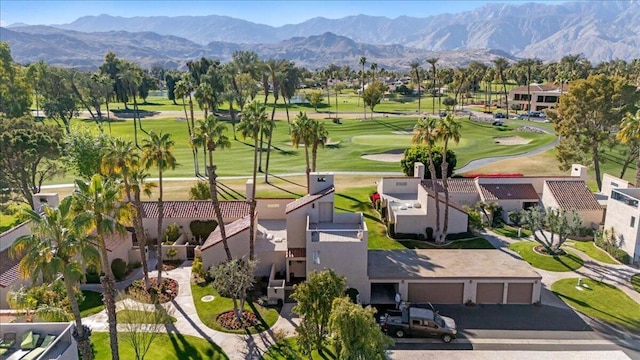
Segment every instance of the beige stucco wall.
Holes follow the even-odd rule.
[[[269,198],[265,199],[259,198],[256,201],[256,212],[261,220],[281,220],[286,218],[286,214],[285,212],[287,204],[295,200],[290,198],[280,199],[273,199]]]
[[[557,208],[560,206],[559,205],[553,196],[547,184],[545,182],[544,187],[544,189],[541,198],[541,206],[545,209],[549,207],[553,208]]]
[[[200,251],[203,264],[203,268],[206,269],[213,267],[227,260],[227,256],[222,242]],[[249,231],[245,230],[227,239],[228,245],[233,258],[240,258],[249,254]]]
[[[275,272],[281,271],[285,271],[285,255],[286,255],[284,251],[271,251],[267,252],[262,252],[256,253],[256,258],[258,262],[255,274],[258,276],[269,276],[270,271],[272,266],[276,267],[275,268]]]
[[[21,224],[0,234],[0,251],[8,248],[14,243],[17,238],[31,234],[32,222],[28,221]]]
[[[380,194],[408,194],[417,193],[418,186],[421,180],[417,178],[407,177],[399,177],[397,178],[383,178],[378,182],[377,191]]]
[[[286,224],[287,228],[287,246],[290,248],[298,248],[306,246],[306,239],[307,217],[313,217],[317,218],[317,207],[312,208],[311,203],[287,214]]]
[[[119,258],[127,262],[127,264],[130,262],[129,257],[129,251],[132,247],[132,240],[131,233],[125,231],[125,235],[121,235],[124,239],[124,241],[120,242],[116,248],[111,251],[107,252],[108,263],[111,264],[115,258]]]
[[[600,209],[598,210],[584,210],[578,211],[582,219],[582,227],[590,227],[596,229],[603,223],[603,219],[604,209]]]
[[[635,262],[640,262],[640,209],[636,209],[617,200],[609,199],[607,205],[607,209],[604,227],[607,229],[614,228],[616,233],[617,238],[621,240],[621,248],[629,254]],[[630,225],[632,216],[635,217],[635,225],[633,229]]]
[[[619,178],[605,173],[602,180],[602,187],[600,193],[610,197],[613,189],[625,189],[629,188],[629,182],[625,180]]]

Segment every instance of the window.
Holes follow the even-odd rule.
[[[320,251],[313,251],[312,255],[313,257],[313,264],[318,265],[320,265]]]
[[[395,185],[398,186],[407,186],[407,182],[396,182]]]
[[[612,182],[609,184],[613,187],[619,187],[619,185],[617,183],[613,182]]]
[[[317,182],[326,182],[326,178],[324,177],[318,177],[317,180]]]
[[[267,208],[279,208],[280,206],[280,204],[276,203],[271,203],[267,205]]]
[[[633,228],[635,227],[635,222],[636,218],[633,216],[632,215],[630,223],[630,227]]]

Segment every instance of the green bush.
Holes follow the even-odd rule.
[[[181,233],[179,226],[174,222],[167,226],[166,230],[165,231],[165,238],[167,242],[172,244],[180,237]]]
[[[459,240],[464,239],[475,238],[476,236],[471,232],[464,232],[460,233],[454,233],[448,234],[447,233],[446,240]]]
[[[470,229],[477,229],[479,230],[484,228],[484,226],[482,222],[482,218],[480,213],[477,209],[464,205],[466,206],[463,206],[464,211],[468,214],[468,225]]]
[[[95,266],[91,265],[87,267],[85,276],[86,278],[86,283],[92,284],[96,284],[100,283],[100,273],[99,275],[98,270]]]
[[[123,280],[125,278],[128,269],[127,264],[123,259],[117,258],[112,261],[111,265],[111,269],[116,280],[119,281]]]
[[[207,200],[211,199],[211,195],[210,190],[209,183],[204,181],[198,181],[194,186],[190,188],[189,192],[189,196],[190,200]]]
[[[596,245],[605,251],[614,258],[624,264],[630,264],[631,258],[628,253],[623,250],[619,248],[615,242],[610,242],[603,239],[603,236],[595,236],[594,241]]]
[[[426,237],[427,241],[433,241],[434,239],[433,235],[434,231],[435,230],[431,227],[427,227],[425,231],[426,231]]]
[[[357,295],[359,295],[359,291],[357,289],[353,288],[349,288],[345,291],[345,295],[349,297],[352,303],[353,302],[355,305],[357,302]]]
[[[191,232],[195,238],[197,243],[201,243],[214,231],[217,226],[217,222],[214,220],[205,220],[207,221],[199,220],[195,220],[190,223],[189,227]]]
[[[206,274],[204,270],[203,265],[201,258],[197,257],[193,260],[192,267],[192,272],[196,275],[202,278],[205,278]]]

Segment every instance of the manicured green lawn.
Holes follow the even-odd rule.
[[[279,342],[269,348],[267,352],[262,357],[263,360],[288,360],[309,359],[301,353],[298,346],[296,337],[292,337]],[[316,360],[329,360],[336,359],[335,350],[332,346],[327,346],[320,355],[317,351],[313,351],[311,359]]]
[[[91,291],[83,290],[83,294],[85,298],[83,302],[79,303],[79,307],[81,312],[81,317],[86,317],[98,313],[104,309],[104,303],[102,299],[102,294],[97,292]]]
[[[117,317],[118,323],[144,323],[142,324],[154,323],[150,321],[140,321],[140,319],[144,319],[144,314],[150,314],[150,312],[138,310],[121,310],[116,313]],[[174,316],[170,316],[171,323],[175,323],[177,320]]]
[[[630,280],[633,287],[636,291],[640,293],[640,274],[636,274],[632,276]]]
[[[576,289],[578,278],[561,279],[551,286],[551,290],[564,301],[579,311],[591,317],[596,318],[614,324],[622,326],[636,332],[640,332],[640,304],[637,303],[622,291],[611,285],[588,279],[583,279],[583,284],[587,284],[588,288],[583,287],[582,291]]]
[[[512,243],[508,248],[516,252],[526,261],[534,267],[544,270],[560,272],[572,271],[582,267],[583,263],[582,259],[568,251],[568,255],[558,256],[554,256],[542,255],[534,252],[533,248],[538,245],[536,242],[528,241],[519,241],[521,242]]]
[[[416,118],[380,118],[364,121],[354,119],[344,119],[341,124],[336,124],[329,120],[324,121],[332,142],[339,142],[338,145],[321,148],[318,152],[317,166],[320,171],[386,171],[401,172],[399,162],[382,162],[360,158],[365,154],[375,154],[395,150],[402,150],[411,146],[411,135],[397,133],[409,131],[415,126]],[[451,144],[450,148],[457,153],[457,168],[474,159],[522,153],[539,147],[554,141],[553,135],[513,131],[514,127],[505,126],[498,129],[490,124],[472,122],[460,118],[462,139],[459,145]],[[192,152],[188,144],[188,133],[186,120],[166,119],[142,119],[142,128],[147,132],[153,130],[171,133],[176,145],[173,151],[179,165],[175,170],[165,171],[165,177],[194,176],[194,168]],[[291,146],[286,120],[277,120],[274,132],[269,170],[275,174],[290,173],[304,173],[304,147],[295,149]],[[239,137],[233,141],[232,127],[228,125],[227,134],[231,139],[231,148],[222,150],[217,150],[214,155],[214,160],[218,166],[217,171],[219,176],[247,176],[251,175],[253,156],[253,140]],[[111,135],[133,140],[133,120],[127,120],[111,124]],[[531,140],[529,144],[506,146],[496,144],[493,138],[498,136],[519,136]],[[73,120],[73,124],[81,124],[97,131],[97,125],[92,121]],[[68,172],[66,176],[55,180],[55,182],[71,182],[74,177],[73,172]],[[138,130],[138,143],[148,136],[143,132]],[[266,164],[266,153],[263,159],[263,169]],[[104,131],[109,132],[107,125]]]
[[[162,333],[156,338],[145,357],[146,359],[161,360],[189,359],[194,360],[204,360],[206,359],[219,360],[229,359],[219,346],[204,339],[193,336],[176,333],[170,335]],[[105,332],[93,332],[91,339],[96,360],[107,360],[112,358],[109,343],[109,334]],[[135,354],[131,345],[125,341],[120,332],[119,334],[119,351],[121,359],[135,359]]]
[[[594,241],[572,241],[571,243],[567,242],[564,244],[579,250],[586,254],[593,259],[600,262],[610,264],[618,264],[618,262],[609,256],[606,252],[595,246]]]
[[[485,239],[481,237],[477,237],[469,240],[461,240],[455,241],[450,243],[445,246],[436,246],[424,241],[410,240],[400,240],[399,242],[407,248],[410,249],[494,249],[494,247]]]
[[[504,224],[503,227],[493,228],[490,230],[492,231],[503,236],[509,237],[512,238],[518,238],[518,228],[508,225]],[[528,237],[531,235],[531,231],[523,228],[521,231],[521,237],[524,238]]]
[[[217,321],[217,317],[222,313],[233,310],[233,303],[231,298],[226,298],[219,295],[210,284],[201,286],[192,282],[191,287],[193,299],[199,317],[202,322],[209,327],[215,330],[232,333],[243,334],[247,333],[243,329],[237,330],[228,330],[221,327]],[[278,310],[271,308],[266,308],[254,303],[247,302],[245,305],[245,310],[253,312],[261,322],[258,326],[248,329],[252,333],[257,333],[266,330],[275,324],[279,316]],[[211,295],[216,298],[210,302],[204,302],[201,300],[204,295]]]

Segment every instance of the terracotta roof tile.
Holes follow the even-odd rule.
[[[448,188],[450,193],[477,193],[477,189],[475,185],[475,180],[472,178],[450,178],[447,180]],[[422,181],[422,186],[429,189],[432,189],[432,184],[433,180],[429,179]],[[442,184],[442,180],[435,180],[438,192],[443,192],[444,188]]]
[[[0,252],[0,287],[5,288],[9,286],[15,282],[18,278],[18,265],[20,261],[20,256],[15,259],[10,257],[8,252],[8,248]]]
[[[557,181],[547,180],[546,183],[556,201],[561,209],[568,210],[600,210],[601,207],[594,195],[588,188],[584,181]]]
[[[231,223],[225,225],[225,229],[227,240],[238,234],[244,231],[249,229],[250,225],[250,216],[248,215]],[[222,242],[222,238],[220,230],[220,227],[217,227],[209,236],[202,246],[200,250],[204,250],[217,244]]]
[[[127,236],[131,236],[130,233],[126,232],[127,233],[120,235],[122,234],[115,233],[107,235],[104,239],[105,245],[108,252],[112,252],[113,251],[121,244],[125,242],[126,235]]]
[[[293,248],[289,248],[288,247],[286,256],[287,258],[298,257],[306,257],[306,248],[302,247],[295,247]]]
[[[295,210],[313,202],[335,191],[335,187],[332,186],[314,195],[307,195],[287,204],[286,209],[287,214]]]
[[[212,202],[208,200],[193,200],[189,201],[164,201],[164,218],[180,218],[215,219],[215,214]],[[245,201],[220,201],[220,207],[223,218],[227,219],[232,218],[236,219],[244,217],[250,213],[250,205]],[[143,217],[150,218],[158,218],[158,206],[157,201],[148,201],[142,203],[143,207]]]
[[[478,184],[482,197],[484,201],[509,200],[539,200],[539,197],[534,187],[530,184]]]

